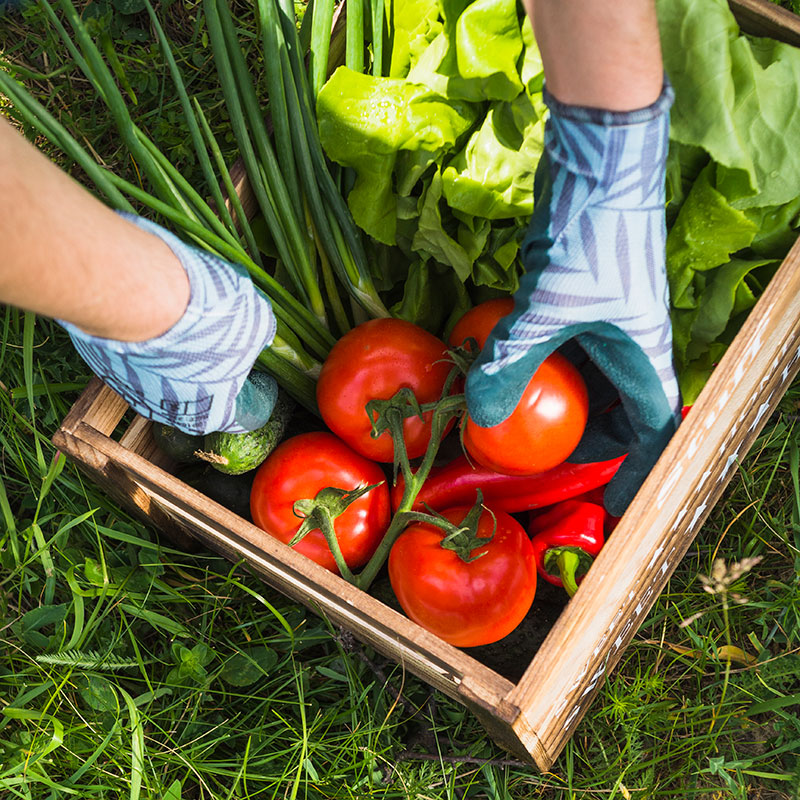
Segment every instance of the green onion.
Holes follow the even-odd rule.
[[[313,15],[309,56],[309,78],[313,98],[315,99],[327,79],[327,72],[331,34],[333,22],[334,8],[333,0],[315,0],[312,11]]]
[[[242,207],[240,198],[235,188],[229,171],[225,163],[219,146],[207,121],[200,105],[196,98],[193,98],[196,114],[218,170],[222,178],[230,204],[236,219],[244,234],[251,255],[258,264],[263,267],[259,249],[249,222]],[[227,203],[220,201],[226,213],[228,213]]]
[[[364,71],[364,0],[351,0],[346,7],[346,58],[345,62],[347,67],[359,73]]]
[[[194,114],[183,79],[166,36],[149,0],[145,0],[147,9],[158,38],[162,52],[167,61],[172,79],[176,89],[197,157],[209,190],[216,205],[217,210],[229,232],[234,233],[236,228],[223,198],[206,146],[204,138]]]
[[[371,0],[372,22],[372,47],[373,51],[372,70],[372,75],[376,77],[381,77],[383,73],[383,43],[385,12],[385,0]]]

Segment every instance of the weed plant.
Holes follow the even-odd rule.
[[[0,798],[34,800],[301,798],[486,798],[490,800],[652,798],[798,800],[800,790],[800,381],[791,387],[550,774],[540,774],[496,747],[468,711],[256,579],[243,567],[203,550],[187,554],[130,516],[57,453],[49,440],[90,376],[64,334],[54,323],[11,308],[0,308]],[[31,5],[22,14],[0,20],[0,56],[28,70],[27,83],[114,169],[134,181],[136,168],[123,154],[105,110],[68,63],[39,10]],[[190,177],[196,166],[154,37],[133,2],[96,2],[102,27],[113,43],[149,133]],[[233,153],[197,6],[178,1],[165,17],[176,54],[192,79],[219,141]],[[56,152],[49,153],[64,168],[82,176]],[[3,113],[14,119],[16,111],[0,97]]]

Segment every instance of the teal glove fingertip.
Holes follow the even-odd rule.
[[[273,377],[265,373],[253,370],[248,376],[235,400],[234,424],[245,431],[254,431],[264,426],[269,420],[272,414],[278,398],[278,385]]]

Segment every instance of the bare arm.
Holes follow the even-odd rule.
[[[3,248],[0,257],[0,301],[52,317],[67,320],[93,335],[125,341],[142,341],[166,332],[181,316],[189,300],[189,282],[179,261],[163,241],[118,216],[43,156],[4,120],[0,119],[0,239]]]
[[[567,104],[600,108],[616,111],[628,111],[648,106],[658,98],[663,84],[663,66],[654,0],[524,0],[526,9],[531,19],[543,60],[548,89],[556,99]]]

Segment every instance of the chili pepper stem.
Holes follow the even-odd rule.
[[[581,556],[573,549],[563,548],[556,558],[556,562],[564,589],[570,597],[574,596],[578,589],[577,576],[577,571],[581,564]]]

